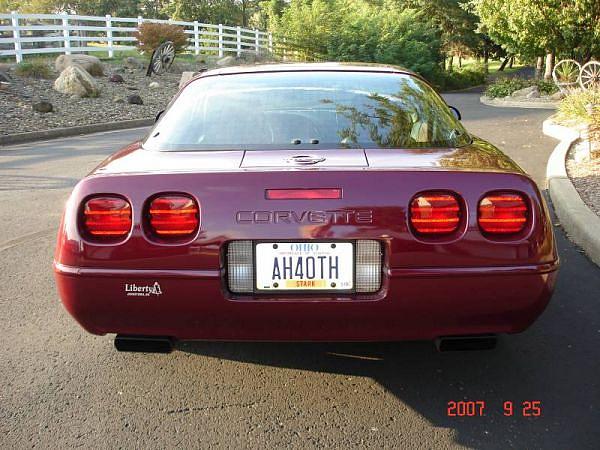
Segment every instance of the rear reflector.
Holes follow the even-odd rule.
[[[509,192],[490,192],[480,201],[478,211],[478,219],[479,225],[483,232],[491,234],[513,234],[521,232],[527,224],[529,212],[526,201],[521,194]]]
[[[254,290],[254,270],[253,247],[253,242],[248,240],[242,241],[233,241],[228,245],[227,256],[227,267],[229,290],[235,293],[252,293]]]
[[[319,189],[266,189],[266,199],[273,200],[285,200],[308,199],[342,199],[342,189],[336,188],[327,188],[325,189],[321,188]]]
[[[189,236],[196,232],[199,225],[199,208],[195,200],[190,197],[181,195],[165,195],[154,198],[150,204],[148,212],[149,222],[153,233],[163,238],[176,238]]]
[[[378,291],[381,286],[382,260],[382,252],[380,242],[375,240],[358,240],[356,244],[355,283],[355,289],[357,293],[372,293]]]
[[[458,228],[460,221],[461,211],[459,203],[455,195],[446,192],[434,191],[429,191],[418,195],[411,201],[410,210],[410,222],[415,231],[420,234],[431,235],[441,235],[455,232]]]
[[[130,231],[132,224],[132,220],[131,207],[128,201],[122,198],[113,196],[100,196],[89,199],[85,202],[83,210],[83,227],[86,233],[98,239],[115,239],[126,236]]]

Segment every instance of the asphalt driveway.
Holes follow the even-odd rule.
[[[556,294],[542,317],[526,333],[502,339],[498,348],[490,352],[437,354],[429,343],[327,344],[183,343],[171,355],[121,354],[112,349],[112,336],[98,337],[86,334],[62,309],[54,287],[51,265],[55,235],[62,207],[74,183],[120,145],[139,136],[144,130],[127,130],[0,149],[0,376],[0,448],[47,448],[82,447],[155,448],[229,446],[237,448],[355,446],[386,448],[599,448],[600,438],[600,271],[556,228],[562,263]],[[447,94],[448,102],[460,108],[468,129],[499,146],[530,172],[543,190],[546,159],[556,142],[541,134],[541,123],[551,112],[494,108],[480,105],[477,93]],[[464,399],[486,401],[485,417],[447,417],[447,401]],[[541,401],[542,417],[522,417],[523,401]],[[503,402],[514,401],[514,416],[503,415]]]

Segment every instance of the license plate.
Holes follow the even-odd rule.
[[[333,290],[352,290],[354,286],[354,244],[349,242],[270,242],[256,244],[255,252],[256,276],[256,289],[260,291],[279,291],[283,290],[296,291]]]

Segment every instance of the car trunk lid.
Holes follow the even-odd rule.
[[[289,168],[294,169],[313,168],[352,167],[357,168],[364,167],[368,167],[368,161],[363,149],[349,149],[341,150],[337,149],[335,150],[295,150],[261,151],[246,151],[242,162],[240,168]]]

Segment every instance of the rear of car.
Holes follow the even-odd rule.
[[[247,73],[209,72],[185,87],[144,142],[135,143],[110,158],[77,185],[67,205],[54,261],[62,303],[87,331],[98,334],[113,333],[136,336],[162,336],[174,339],[259,340],[400,340],[522,332],[544,309],[552,293],[558,263],[548,211],[534,183],[514,163],[492,146],[468,135],[438,95],[418,77],[398,70],[314,66],[311,70],[262,68]]]

